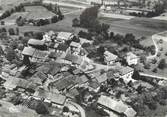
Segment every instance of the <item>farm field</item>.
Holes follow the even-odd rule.
[[[118,19],[116,20],[112,18],[100,18],[99,21],[103,23],[106,23],[110,25],[110,31],[112,31],[116,33],[126,34],[127,33],[133,33],[135,36],[139,37],[146,36],[150,36],[154,34],[162,31],[167,30],[167,22],[160,20],[151,19],[143,18],[135,18],[128,20],[124,20]]]
[[[5,19],[4,20],[6,25],[16,24],[15,23],[16,19],[21,16],[24,18],[29,19],[41,19],[50,18],[54,16],[55,14],[49,11],[45,8],[41,6],[29,6],[25,7],[25,12],[20,12],[14,13],[10,16]]]
[[[63,14],[65,14],[76,10],[80,10],[77,8],[64,6],[61,6],[60,9]]]
[[[26,13],[27,11],[28,13],[26,16],[27,19],[41,19],[50,18],[54,16],[55,14],[54,13],[49,11],[45,8],[41,6],[26,6],[25,9]]]

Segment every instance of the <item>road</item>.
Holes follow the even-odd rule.
[[[81,117],[86,117],[86,114],[84,109],[78,104],[74,102],[70,101],[68,102],[73,105],[80,111]]]
[[[141,76],[149,77],[158,79],[163,80],[167,80],[167,77],[164,77],[155,75],[143,73],[140,73]]]
[[[152,38],[153,44],[154,42],[155,50],[155,54],[147,57],[147,60],[156,58],[159,51],[159,49],[157,44],[155,40],[155,39]]]

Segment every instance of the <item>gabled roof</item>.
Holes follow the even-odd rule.
[[[35,51],[35,49],[30,47],[25,47],[22,52],[23,55],[32,56],[33,56],[33,55]]]
[[[57,36],[57,39],[67,40],[71,39],[70,38],[73,34],[74,33],[66,32],[59,32]]]
[[[83,75],[81,76],[80,76],[76,78],[76,82],[79,84],[82,84],[88,82],[88,78],[84,75]]]
[[[105,96],[103,95],[102,94],[98,100],[98,104],[102,105],[112,110],[121,114],[124,113],[126,115],[128,116],[126,117],[134,117],[136,114],[136,112],[131,108],[127,105],[121,101],[119,100],[120,101],[110,98],[112,97]]]
[[[49,92],[43,89],[38,89],[34,94],[35,97],[47,99],[53,102],[54,103],[61,105],[63,105],[64,104],[66,100],[66,96],[60,94],[54,93]]]
[[[105,82],[108,78],[107,79],[107,74],[105,73],[101,75],[96,77],[97,81],[100,83],[101,83]]]
[[[73,41],[70,43],[70,46],[77,47],[81,47],[81,44]]]
[[[65,60],[71,61],[72,63],[81,64],[83,60],[82,58],[76,55],[68,54],[65,56]]]
[[[119,70],[118,68],[120,75],[122,75],[122,76],[131,72],[135,70],[134,69],[128,66],[124,67],[120,67]]]
[[[107,62],[108,61],[112,61],[117,59],[118,57],[119,56],[115,55],[108,51],[105,51],[104,54],[106,57]]]
[[[45,42],[40,40],[34,39],[30,39],[28,42],[29,45],[44,45],[45,43]]]
[[[47,57],[49,53],[47,51],[43,51],[39,50],[36,49],[36,50],[33,55],[33,57],[41,59],[43,59]]]
[[[134,59],[138,58],[134,53],[130,52],[128,52],[127,55],[129,57],[132,59]]]

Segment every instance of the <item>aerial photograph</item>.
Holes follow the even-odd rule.
[[[0,117],[167,117],[167,0],[0,0]]]

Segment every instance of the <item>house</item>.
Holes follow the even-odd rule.
[[[133,52],[128,52],[130,53],[127,53],[126,58],[126,62],[127,60],[128,65],[136,65],[138,63],[139,57],[132,53]]]
[[[74,37],[74,34],[69,32],[59,32],[57,36],[57,41],[61,43],[65,43],[63,42],[70,40]]]
[[[94,42],[89,40],[88,40],[84,38],[79,37],[80,41],[80,44],[83,45],[84,43],[88,43],[91,44]]]
[[[76,78],[76,82],[80,85],[87,83],[89,80],[87,77],[88,76],[83,75],[81,76],[80,76]]]
[[[38,63],[41,59],[43,61],[48,57],[49,53],[48,51],[43,51],[36,49],[35,49],[31,47],[25,47],[22,52],[22,54],[26,57],[31,57],[31,61],[35,62],[38,61]]]
[[[91,91],[98,92],[100,88],[100,85],[97,80],[91,80],[93,81],[89,81],[88,86],[89,90]]]
[[[23,51],[22,52],[23,55],[27,56],[32,57],[36,49],[35,49],[31,47],[24,47]]]
[[[70,61],[74,66],[75,64],[77,68],[78,67],[82,64],[83,60],[82,57],[76,55],[68,54],[65,56],[65,60]]]
[[[60,78],[56,81],[49,84],[51,87],[51,88],[55,88],[59,91],[62,91],[66,89],[70,89],[74,86],[76,85],[75,78],[73,75],[69,75],[67,76],[62,76],[62,78]]]
[[[42,41],[49,42],[55,37],[55,32],[53,31],[48,31],[50,32],[46,32],[43,36],[43,37]]]
[[[80,52],[81,48],[81,44],[76,42],[72,41],[70,45],[71,51],[73,54],[78,55]]]
[[[8,80],[4,83],[4,87],[7,89],[12,90],[18,87],[18,88],[29,89],[35,91],[36,87],[36,84],[33,83],[26,80],[19,78],[15,78],[12,77],[8,78]]]
[[[40,88],[34,93],[33,97],[37,99],[45,99],[47,102],[47,100],[52,102],[50,103],[56,104],[60,106],[63,106],[66,100],[66,96],[60,94],[54,93],[52,93],[41,88]]]
[[[33,47],[38,46],[42,46],[46,43],[44,41],[35,39],[31,39],[28,41],[28,45]]]
[[[107,77],[107,73],[105,73],[96,77],[97,81],[101,84],[106,82],[108,78]]]
[[[104,61],[108,64],[106,65],[111,65],[115,63],[118,57],[119,56],[115,55],[108,51],[105,51],[104,54],[105,60]]]
[[[134,72],[134,69],[128,66],[126,67],[120,66],[122,67],[118,67],[118,69],[117,67],[118,73],[117,75],[121,78],[124,79],[125,83],[128,83],[130,81],[134,81],[136,80],[132,79],[132,76]]]
[[[127,117],[135,117],[135,116],[137,113],[134,109],[129,106],[121,101],[121,100],[112,99],[112,98],[107,96],[101,95],[98,100],[97,102],[99,107],[101,107],[117,113],[121,115],[123,114]]]

